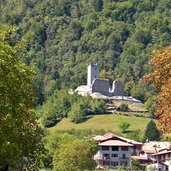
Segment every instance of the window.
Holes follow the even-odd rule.
[[[109,148],[108,146],[107,146],[102,146],[102,150],[107,150],[108,152]]]
[[[126,158],[126,154],[122,154],[122,158],[125,159]]]
[[[158,156],[158,160],[161,161],[161,156]]]
[[[103,153],[103,157],[108,158],[110,157],[110,154],[109,153],[105,153],[104,155]]]
[[[118,151],[118,147],[116,146],[112,146],[112,151]]]
[[[103,166],[110,166],[110,161],[103,161]]]
[[[121,151],[128,151],[128,147],[123,146],[122,148],[121,146]]]
[[[118,154],[112,154],[111,157],[118,157]]]
[[[163,159],[167,158],[166,157],[166,155],[163,155]]]
[[[120,165],[124,167],[128,166],[128,164],[125,160],[124,162],[120,162]]]
[[[111,161],[111,166],[118,166],[118,162]]]

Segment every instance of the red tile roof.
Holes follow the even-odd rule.
[[[161,151],[156,154],[153,154],[153,156],[165,154],[167,154],[171,153],[171,150],[167,151],[169,150],[163,150],[165,151]]]
[[[144,143],[144,145],[142,147],[142,151],[146,152],[144,153],[155,154],[156,153],[156,149],[158,153],[163,151],[166,150],[171,150],[171,143],[169,142],[161,142],[149,141],[151,142]],[[155,146],[157,147],[154,147]]]
[[[116,139],[116,138],[122,141],[135,145],[143,145],[141,144],[143,143],[132,140],[119,136],[112,133],[108,133],[102,136],[100,135],[93,137],[94,140],[100,142],[105,141],[111,139]]]
[[[123,137],[117,136],[118,138],[125,141],[134,145],[142,145],[142,143],[140,142],[136,142],[138,141],[128,139]]]
[[[146,161],[150,161],[152,160],[148,158],[143,156],[131,156],[131,158],[133,158],[135,160],[141,160]]]
[[[108,133],[103,136],[99,135],[98,135],[92,138],[96,141],[103,141],[113,138],[115,135],[111,133]]]

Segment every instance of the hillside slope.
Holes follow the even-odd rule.
[[[47,129],[48,130],[52,133],[56,133],[54,132],[63,130],[64,131],[74,129],[84,130],[86,129],[99,130],[112,131],[115,133],[120,134],[121,132],[118,127],[119,124],[125,121],[129,123],[130,125],[129,131],[141,130],[141,133],[145,130],[147,123],[151,120],[148,118],[137,117],[123,116],[112,114],[104,114],[102,115],[96,115],[91,117],[85,122],[79,124],[75,124],[70,122],[68,118],[67,120],[66,118],[61,121],[55,126]]]
[[[52,95],[54,91],[63,87],[73,88],[86,82],[86,67],[89,62],[97,62],[100,66],[102,71],[101,76],[105,78],[115,79],[119,79],[122,83],[125,89],[126,93],[144,101],[151,97],[147,92],[151,92],[151,87],[140,84],[139,81],[143,75],[149,72],[148,62],[151,57],[152,50],[171,44],[171,4],[170,0],[147,0],[143,1],[129,0],[75,0],[33,0],[29,1],[23,0],[6,0],[0,3],[0,21],[16,27],[17,32],[14,38],[14,43],[20,41],[24,43],[28,54],[25,60],[28,64],[36,68],[37,72],[35,83],[38,88],[39,96],[39,102],[41,105],[47,97]]]

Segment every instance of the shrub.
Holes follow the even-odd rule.
[[[134,171],[144,171],[145,170],[145,166],[141,166],[137,160],[131,159],[131,170]]]
[[[101,114],[105,112],[106,112],[106,104],[104,100],[100,99],[94,99],[93,101],[92,99],[91,106],[91,112],[94,114]]]
[[[123,132],[121,133],[125,133],[130,126],[131,125],[127,122],[125,121],[121,123],[120,123],[118,127],[119,127],[119,129]]]
[[[128,104],[124,103],[121,103],[119,107],[118,106],[117,110],[122,111],[128,111],[129,107],[128,109]]]
[[[70,117],[71,122],[78,123],[82,122],[85,117],[85,116],[82,109],[79,105],[75,103],[71,108],[70,112],[68,114],[69,119]]]

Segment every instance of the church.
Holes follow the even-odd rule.
[[[114,80],[111,88],[110,85],[109,80],[101,79],[99,77],[99,66],[100,65],[91,63],[88,65],[87,72],[87,85],[82,85],[76,88],[75,91],[83,96],[91,96],[94,98],[110,99],[121,100],[131,101],[135,102],[139,102],[141,101],[137,100],[130,96],[126,96],[124,91],[119,81]]]

